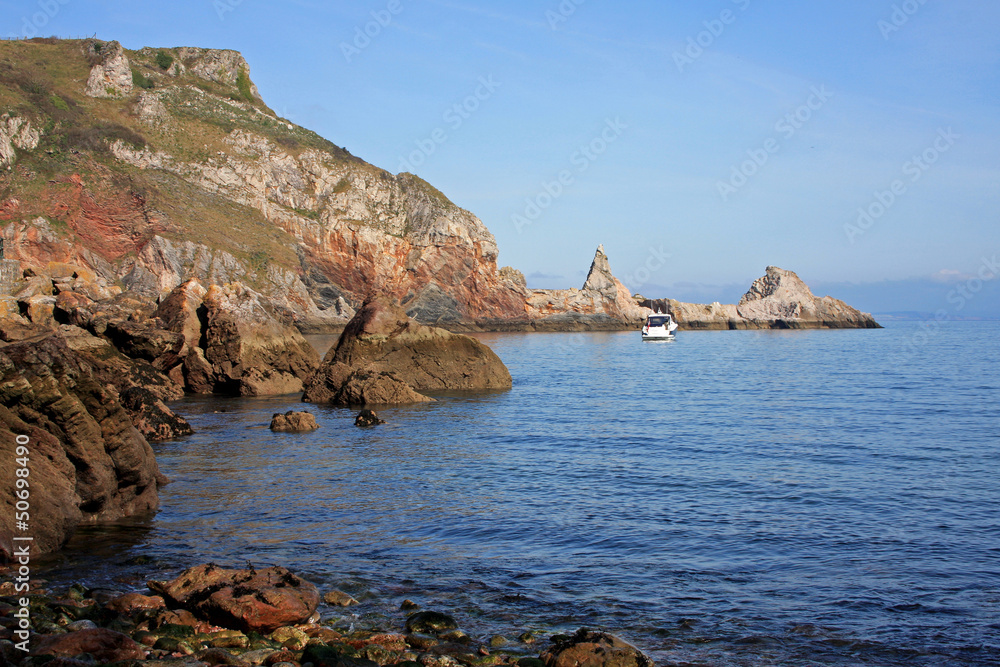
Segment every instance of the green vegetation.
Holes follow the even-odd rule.
[[[168,70],[174,64],[174,60],[173,56],[162,50],[156,53],[155,60],[156,64],[163,70]]]
[[[263,250],[257,250],[249,254],[249,266],[255,273],[260,274],[265,273],[268,266],[269,254]]]
[[[61,111],[70,111],[70,108],[66,101],[53,92],[50,96],[53,106],[57,109]]]
[[[318,221],[320,217],[319,211],[308,209],[291,208],[292,211],[301,216],[316,221]]]
[[[440,204],[448,206],[455,206],[442,192],[418,176],[408,172],[404,172],[399,175],[404,177],[402,183],[405,189],[409,186],[416,186],[415,189],[429,196]]]
[[[333,193],[338,194],[348,191],[351,187],[351,181],[346,177],[342,177],[338,182],[333,189]]]
[[[243,98],[252,103],[255,99],[252,93],[251,82],[247,71],[244,67],[239,73],[236,84],[239,91]]]
[[[132,71],[132,76],[133,84],[138,87],[144,89],[152,89],[154,86],[154,82],[139,71],[133,68]]]

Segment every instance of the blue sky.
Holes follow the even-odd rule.
[[[604,243],[616,275],[647,296],[731,301],[771,264],[796,271],[819,292],[850,298],[869,311],[945,309],[954,314],[1000,314],[1000,275],[977,284],[1000,247],[1000,3],[983,0],[868,0],[812,1],[714,0],[707,2],[573,0],[486,2],[479,0],[378,0],[359,2],[209,0],[145,3],[40,0],[1,3],[4,36],[37,30],[40,35],[116,38],[127,47],[191,45],[241,50],[250,63],[252,76],[270,107],[388,171],[412,170],[484,220],[500,243],[500,262],[522,270],[536,287],[580,286],[597,244]],[[970,283],[976,290],[959,310],[953,292]]]

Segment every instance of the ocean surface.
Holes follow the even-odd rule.
[[[154,445],[162,471],[175,481],[161,491],[161,511],[147,520],[84,530],[41,576],[122,590],[142,588],[146,578],[173,577],[184,567],[210,561],[230,566],[282,564],[325,588],[340,587],[363,604],[323,614],[344,627],[402,629],[401,600],[452,613],[473,637],[516,636],[527,629],[543,635],[585,627],[607,629],[634,643],[663,665],[997,665],[1000,654],[1000,322],[948,322],[927,332],[919,323],[899,322],[879,331],[681,332],[672,343],[642,343],[638,332],[482,335],[513,373],[511,392],[439,396],[436,403],[379,410],[388,423],[370,430],[353,427],[354,410],[299,404],[296,396],[261,399],[188,398],[173,405],[198,431],[191,437]],[[322,426],[313,434],[274,434],[267,429],[272,413],[305,407]]]

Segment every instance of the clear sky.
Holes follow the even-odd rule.
[[[1000,313],[1000,274],[982,270],[1000,249],[1000,4],[993,0],[712,0],[708,2],[573,0],[487,2],[483,0],[369,0],[353,2],[230,0],[151,2],[36,0],[0,3],[2,34],[118,39],[128,48],[192,45],[240,50],[265,101],[281,115],[320,133],[363,159],[393,172],[412,170],[484,220],[499,242],[501,263],[522,270],[536,287],[580,286],[597,244],[604,243],[616,275],[647,296],[730,301],[770,264],[796,271],[819,292],[842,290],[866,309]],[[977,287],[961,310],[947,295],[986,274],[996,276]]]

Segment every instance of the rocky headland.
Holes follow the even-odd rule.
[[[58,263],[79,266],[112,290],[117,288],[155,304],[191,278],[207,288],[238,283],[260,295],[301,332],[339,332],[369,296],[393,297],[417,321],[455,331],[504,330],[537,331],[637,328],[645,312],[613,274],[601,247],[581,289],[530,290],[519,270],[498,266],[498,244],[483,222],[414,174],[382,171],[321,137],[278,116],[265,104],[251,79],[249,65],[238,52],[186,47],[130,50],[113,41],[46,39],[0,42],[0,230],[9,258],[37,271]],[[757,312],[747,305],[672,309],[693,327],[755,326],[769,319],[804,326],[860,326],[867,320],[828,306],[796,316],[780,308]],[[244,385],[251,394],[261,385],[294,387],[297,370],[288,366],[272,377],[218,376],[213,382]]]
[[[152,513],[158,506],[158,488],[167,480],[159,471],[149,442],[180,437],[192,433],[190,425],[167,405],[191,392],[249,396],[297,393],[320,366],[318,354],[268,300],[242,284],[214,285],[206,289],[192,279],[172,291],[157,306],[141,295],[110,287],[83,267],[54,263],[41,270],[29,269],[0,317],[0,454],[13,462],[18,438],[30,442],[32,554],[57,551],[81,524]],[[11,558],[16,496],[7,492],[0,497],[0,561]],[[0,485],[14,490],[14,466],[4,466]]]

